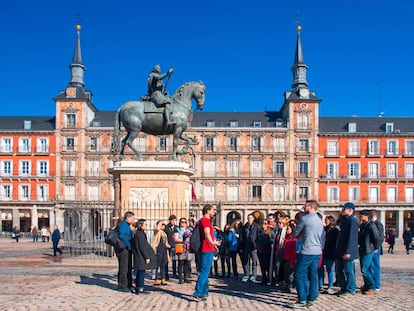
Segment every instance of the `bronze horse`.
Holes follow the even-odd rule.
[[[130,101],[121,106],[117,111],[115,116],[114,129],[111,151],[114,155],[120,151],[120,158],[123,159],[125,146],[128,145],[134,152],[139,160],[143,160],[142,154],[133,147],[132,143],[141,131],[148,134],[155,135],[164,135],[173,134],[173,149],[172,156],[173,160],[177,160],[177,155],[185,154],[193,140],[186,136],[184,132],[192,118],[192,99],[195,99],[197,109],[203,110],[204,105],[206,86],[201,82],[187,82],[178,88],[172,97],[171,104],[171,108],[175,124],[164,127],[165,120],[161,109],[155,107],[153,103],[145,101]],[[119,139],[121,122],[128,133],[122,140],[120,147]],[[181,150],[177,150],[179,138],[187,143]]]

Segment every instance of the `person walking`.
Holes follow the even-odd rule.
[[[386,238],[389,245],[388,249],[388,253],[394,254],[394,248],[396,237],[396,229],[394,228],[390,228],[387,234],[387,236]]]
[[[60,239],[61,236],[60,231],[58,227],[59,226],[55,224],[54,226],[54,230],[51,237],[53,245],[53,256],[56,257],[57,255],[57,253],[58,251],[61,256],[63,252],[62,251],[58,246]]]
[[[214,254],[218,252],[218,247],[220,246],[220,242],[214,239],[214,229],[212,224],[210,220],[216,216],[216,209],[212,205],[208,204],[203,207],[203,216],[199,222],[199,228],[202,242],[201,251],[201,263],[200,270],[194,292],[192,296],[195,301],[203,301],[207,299],[209,293],[208,288],[208,278],[210,270],[213,260]]]
[[[408,256],[409,255],[411,246],[412,245],[413,233],[411,230],[411,227],[407,226],[403,234],[403,241],[406,248],[406,252]]]
[[[116,249],[116,253],[118,260],[118,290],[122,292],[130,292],[132,289],[132,246],[131,241],[133,237],[133,233],[131,227],[135,222],[135,215],[132,211],[128,211],[124,213],[124,218],[117,228],[120,240],[122,241],[125,247],[121,249]]]
[[[355,212],[355,207],[352,202],[348,202],[342,205],[341,204],[342,210],[340,220],[340,230],[335,254],[337,267],[337,279],[341,289],[338,295],[342,297],[349,297],[355,295],[356,291],[356,284],[354,260],[359,258],[358,245],[358,223],[354,214]]]
[[[293,237],[301,237],[301,248],[296,257],[295,278],[298,300],[290,305],[293,308],[304,308],[313,305],[318,296],[318,264],[321,258],[325,237],[325,233],[323,223],[317,212],[319,205],[316,200],[307,200],[304,207],[304,214],[300,219],[298,224],[294,231]]]
[[[38,241],[38,230],[36,226],[35,225],[32,229],[32,237],[33,243],[37,243]]]
[[[19,243],[20,231],[18,227],[16,226],[15,226],[12,231],[12,239],[13,237],[16,241],[16,243]]]

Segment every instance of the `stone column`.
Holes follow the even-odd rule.
[[[398,228],[398,237],[402,237],[402,235],[404,231],[404,219],[403,210],[399,210],[397,215],[397,219],[398,223],[397,222]]]

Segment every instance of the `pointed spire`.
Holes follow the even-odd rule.
[[[306,79],[306,73],[308,66],[304,63],[304,59],[302,49],[301,39],[300,35],[301,27],[300,24],[297,28],[298,35],[297,36],[297,41],[295,55],[294,63],[291,69],[293,74],[293,78],[292,87],[294,91],[295,91],[301,88],[308,88],[308,83]]]
[[[86,69],[82,62],[81,46],[80,41],[80,31],[81,27],[78,23],[78,25],[76,25],[77,32],[77,36],[72,62],[69,66],[69,67],[71,71],[71,80],[69,84],[70,85],[83,87],[84,83],[83,76]]]

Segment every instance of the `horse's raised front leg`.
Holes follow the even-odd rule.
[[[181,155],[187,153],[189,147],[192,143],[193,142],[192,139],[187,136],[183,133],[180,135],[180,139],[184,140],[185,142],[186,140],[186,145],[185,143],[184,147],[177,153]]]

